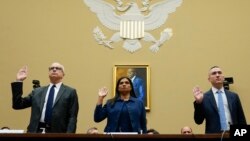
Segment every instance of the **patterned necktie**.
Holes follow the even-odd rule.
[[[55,89],[54,91],[55,85],[54,85],[50,88],[49,95],[47,101],[46,109],[45,114],[45,123],[50,123],[51,121],[52,114],[52,110],[54,98]]]
[[[218,97],[218,107],[220,119],[221,129],[223,131],[227,130],[227,126],[225,112],[223,101],[222,96],[222,91],[217,91]]]

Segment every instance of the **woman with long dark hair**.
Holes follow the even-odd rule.
[[[116,93],[114,97],[114,98],[108,100],[104,106],[103,105],[103,100],[108,93],[108,88],[104,87],[99,90],[99,95],[94,115],[94,121],[96,122],[100,122],[107,118],[107,124],[104,130],[104,132],[108,133],[109,132],[131,132],[146,133],[147,130],[146,125],[146,113],[144,105],[142,101],[136,98],[133,87],[132,81],[127,77],[121,77],[117,82],[116,89]]]

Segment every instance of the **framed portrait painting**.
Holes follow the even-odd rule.
[[[150,92],[149,94],[150,86],[150,70],[148,65],[116,65],[114,66],[113,75],[113,93],[115,96],[115,89],[117,81],[120,77],[128,77],[131,79],[135,93],[136,97],[144,102],[145,108],[145,109],[149,111],[150,109]]]

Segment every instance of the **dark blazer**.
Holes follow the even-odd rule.
[[[104,132],[116,132],[118,127],[118,123],[120,118],[120,114],[122,109],[122,104],[124,103],[120,100],[116,100],[115,103],[112,104],[112,103],[109,99],[106,104],[102,107],[102,105],[101,104],[96,106],[94,114],[94,121],[96,122],[100,122],[106,118],[107,118],[107,124],[104,130]],[[133,131],[130,132],[141,132],[146,133],[147,130],[146,125],[146,113],[144,105],[142,101],[137,99],[138,98],[130,97],[130,98],[127,104],[127,107]]]
[[[78,103],[78,97],[75,89],[72,88],[62,84],[56,98],[53,108],[52,118],[51,125],[51,132],[56,133],[75,133],[76,129],[77,118],[79,106]],[[12,84],[11,82],[12,90],[12,94],[13,96],[12,101],[12,105],[13,109],[22,109],[26,108],[31,107],[31,114],[30,121],[29,125],[27,129],[27,132],[34,133],[38,132],[37,131],[41,116],[45,100],[46,93],[48,89],[49,86],[46,86],[34,89],[28,96],[24,97],[22,97],[23,91],[22,86],[23,88],[23,83],[21,82],[13,82]]]
[[[137,98],[143,101],[144,101],[145,97],[145,87],[144,80],[141,78],[137,76],[136,76],[133,81],[133,87]]]
[[[211,88],[210,90],[205,93],[201,104],[196,104],[198,103],[194,102],[194,110],[195,108],[194,115],[194,119],[197,124],[202,124],[205,118],[206,122],[205,131],[205,133],[221,133],[220,119],[219,116],[218,110],[215,99]],[[240,124],[245,125],[247,124],[246,121],[242,106],[238,95],[236,93],[226,90],[225,89],[225,93],[227,98],[229,109],[231,115],[232,121],[233,122],[228,124]]]

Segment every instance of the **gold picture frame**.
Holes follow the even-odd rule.
[[[142,99],[143,103],[144,101],[145,108],[148,112],[150,109],[150,70],[148,65],[115,65],[113,71],[113,95],[115,95],[115,89],[117,81],[120,77],[126,76],[127,77],[131,76],[131,74],[135,74],[137,75],[133,78],[131,78],[137,98]]]

